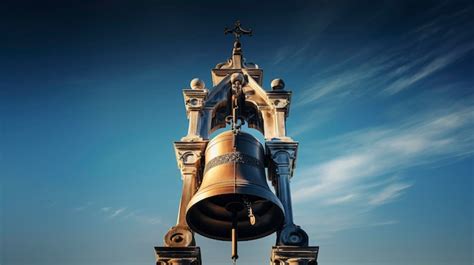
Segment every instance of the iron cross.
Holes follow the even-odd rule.
[[[230,29],[226,27],[224,30],[224,34],[226,34],[226,35],[230,33],[233,34],[237,42],[238,41],[239,41],[241,35],[247,35],[252,36],[252,29],[246,29],[242,28],[239,20],[237,20],[233,29]]]

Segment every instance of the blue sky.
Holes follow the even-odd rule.
[[[0,11],[0,59],[1,183],[0,264],[9,265],[154,264],[153,246],[161,245],[163,235],[175,222],[181,187],[172,144],[188,131],[181,90],[196,76],[211,86],[210,69],[230,56],[233,38],[223,35],[223,28],[240,19],[243,25],[254,28],[254,36],[242,39],[244,56],[264,69],[264,87],[268,89],[272,78],[282,77],[293,95],[287,133],[300,143],[297,167],[292,183],[295,220],[309,233],[311,244],[321,246],[319,263],[329,265],[361,264],[406,265],[444,264],[465,265],[473,263],[473,208],[474,92],[473,88],[474,6],[468,1],[342,1],[232,3],[214,2],[199,3],[144,1],[111,1],[3,2]],[[239,263],[246,264],[267,264],[274,235],[260,240],[241,244]],[[205,265],[230,262],[229,243],[210,240],[197,236]]]

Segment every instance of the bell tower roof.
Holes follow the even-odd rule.
[[[247,63],[243,56],[242,45],[240,41],[240,37],[244,35],[252,36],[252,29],[245,29],[241,27],[240,21],[236,21],[234,27],[235,28],[230,29],[226,27],[223,34],[233,34],[235,38],[232,51],[232,55],[227,61],[217,64],[214,69],[211,70],[213,84],[214,86],[221,82],[227,75],[234,73],[238,73],[242,72],[242,69],[246,69],[251,77],[252,76],[260,85],[262,84],[263,72],[258,66],[257,64],[251,63]]]

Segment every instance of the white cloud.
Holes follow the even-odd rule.
[[[126,220],[133,221],[148,225],[153,225],[162,224],[162,218],[158,216],[145,213],[144,214],[144,210],[137,209],[133,210],[130,210],[126,207],[115,208],[111,207],[104,207],[100,209],[103,213],[107,213],[106,217],[109,219],[115,219],[120,218],[120,220]]]
[[[300,106],[337,99],[343,97],[351,100],[366,95],[376,95],[391,96],[412,87],[423,80],[433,77],[444,69],[452,65],[474,50],[474,44],[469,32],[462,29],[469,19],[469,13],[464,10],[451,14],[447,14],[437,17],[413,30],[388,43],[373,43],[369,48],[363,48],[358,52],[348,58],[337,56],[332,57],[329,64],[325,64],[323,69],[317,71],[312,78],[313,82],[296,98],[294,106]],[[318,69],[322,67],[317,65]]]
[[[313,46],[320,39],[322,34],[326,31],[331,24],[341,18],[341,7],[335,8],[331,6],[322,4],[318,2],[312,2],[308,8],[318,10],[316,15],[312,17],[310,21],[308,21],[308,17],[303,15],[299,16],[297,15],[287,19],[293,19],[293,21],[285,21],[287,27],[293,25],[294,28],[290,29],[290,32],[299,34],[300,35],[293,38],[303,39],[305,41],[295,42],[290,46],[285,46],[278,49],[273,57],[274,58],[273,65],[277,65],[284,62],[284,68],[299,66],[303,64],[308,64],[307,56],[308,52]]]
[[[364,58],[366,52],[364,51],[358,56],[354,56],[353,61],[362,59],[360,58],[367,60],[363,63],[361,63],[355,68],[350,67],[351,64],[347,61],[324,75],[317,76],[317,81],[309,88],[302,92],[295,106],[299,106],[319,101],[326,97],[335,96],[348,96],[354,94],[353,89],[358,89],[357,94],[361,92],[365,92],[366,88],[360,85],[365,83],[369,83],[375,78],[381,76],[383,72],[392,67],[393,61],[392,63],[386,55],[379,55],[369,58]]]
[[[344,195],[339,197],[331,198],[325,201],[325,204],[330,205],[342,204],[350,202],[357,198],[357,194],[347,194],[349,195]]]
[[[400,196],[404,190],[412,186],[411,184],[401,183],[393,183],[395,184],[391,184],[386,187],[380,192],[376,194],[370,199],[369,204],[374,205],[381,205],[390,202],[394,200]]]
[[[126,211],[126,208],[120,208],[118,209],[117,209],[108,217],[113,218],[119,216],[119,215],[125,211]]]
[[[122,220],[129,220],[138,222],[143,224],[152,225],[162,224],[162,220],[160,216],[152,215],[146,213],[142,210],[128,210],[127,212],[128,207],[122,207],[118,208],[112,207],[106,206],[108,207],[103,207],[99,209],[107,219],[115,219],[119,218]],[[85,204],[75,208],[73,208],[74,211],[79,212],[85,211],[91,209],[92,201]]]
[[[391,95],[395,94],[409,87],[419,81],[425,78],[450,65],[460,58],[465,54],[470,51],[474,49],[474,45],[470,44],[462,47],[458,47],[446,53],[434,58],[426,65],[411,75],[407,74],[403,75],[384,89],[383,92],[384,93]]]
[[[366,183],[375,177],[393,174],[417,165],[433,162],[448,157],[464,156],[472,153],[474,140],[470,134],[474,124],[474,107],[457,107],[444,114],[436,113],[429,116],[423,115],[412,118],[400,124],[372,129],[363,130],[336,137],[327,141],[322,145],[315,148],[319,152],[331,154],[333,158],[315,165],[303,167],[297,171],[298,177],[294,185],[296,190],[294,200],[298,202],[336,195],[337,198],[347,195],[347,188],[358,189],[359,183]]]
[[[295,221],[300,224],[317,228],[315,235],[330,237],[332,233],[345,229],[349,229],[378,224],[383,225],[396,223],[396,221],[374,221],[371,212],[378,207],[401,198],[403,193],[412,186],[416,179],[408,177],[411,168],[428,165],[437,165],[439,161],[451,161],[471,155],[474,151],[474,107],[469,104],[470,99],[452,105],[446,104],[443,108],[427,110],[407,118],[403,121],[344,134],[315,144],[302,145],[300,151],[314,154],[314,150],[321,154],[325,154],[326,159],[313,164],[299,164],[292,182],[292,193],[295,206]]]
[[[135,211],[131,211],[126,215],[122,217],[125,219],[131,219],[139,222],[142,223],[150,225],[162,224],[162,221],[160,217],[158,216],[154,216],[143,213],[143,211],[141,210],[133,210]]]
[[[146,224],[153,225],[162,224],[162,221],[160,217],[156,216],[155,216],[138,215],[134,218],[138,221]]]
[[[77,212],[80,212],[85,210],[91,206],[92,205],[94,204],[92,202],[88,202],[84,204],[74,208],[73,210]]]

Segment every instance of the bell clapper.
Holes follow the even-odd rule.
[[[248,213],[249,221],[252,226],[255,225],[256,221],[256,219],[253,213],[253,209],[251,207],[251,202],[246,199],[248,198],[244,198],[243,201],[245,205],[247,208]]]
[[[238,239],[238,232],[237,227],[238,229],[237,220],[237,212],[235,209],[232,213],[233,218],[232,223],[232,255],[231,257],[233,261],[233,264],[235,265],[238,258],[238,251],[237,247]]]
[[[255,225],[256,221],[254,214],[253,216],[252,208],[249,208],[249,216],[248,214],[250,221],[250,223],[252,226]]]
[[[232,251],[231,260],[232,258],[234,264],[236,264],[236,260],[238,259],[238,252],[237,248],[238,238],[238,213],[242,210],[244,209],[244,205],[240,202],[238,201],[234,201],[226,205],[226,210],[232,214],[232,226],[231,233],[232,247]]]

